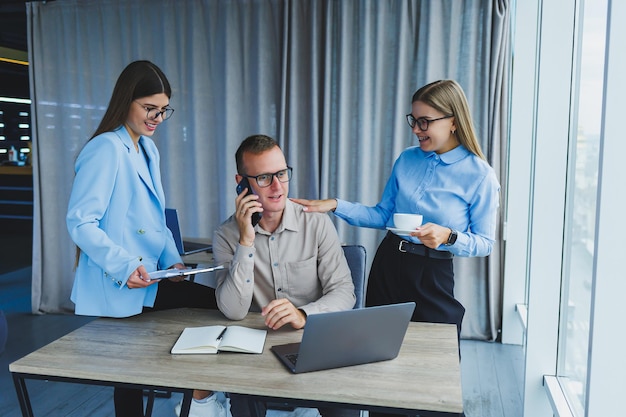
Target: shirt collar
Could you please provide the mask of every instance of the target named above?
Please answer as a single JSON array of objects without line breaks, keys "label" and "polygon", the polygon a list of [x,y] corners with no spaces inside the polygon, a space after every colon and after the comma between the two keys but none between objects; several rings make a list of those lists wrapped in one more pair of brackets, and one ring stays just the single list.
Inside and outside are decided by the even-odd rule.
[{"label": "shirt collar", "polygon": [[291,200],[287,199],[283,215],[281,229],[284,229],[292,231],[297,232],[299,231],[299,227],[297,219],[296,210],[302,210],[302,207],[292,202]]},{"label": "shirt collar", "polygon": [[[287,199],[281,222],[279,226],[274,233],[280,233],[286,230],[298,232],[300,228],[299,227],[296,212],[298,210],[302,211],[302,207],[292,202],[291,200]],[[258,232],[262,233],[267,234],[258,224],[255,228]]]},{"label": "shirt collar", "polygon": [[431,158],[437,156],[444,163],[449,165],[454,163],[468,156],[470,153],[463,145],[459,144],[460,145],[451,150],[442,154],[437,154],[434,152],[427,152],[427,158]]}]

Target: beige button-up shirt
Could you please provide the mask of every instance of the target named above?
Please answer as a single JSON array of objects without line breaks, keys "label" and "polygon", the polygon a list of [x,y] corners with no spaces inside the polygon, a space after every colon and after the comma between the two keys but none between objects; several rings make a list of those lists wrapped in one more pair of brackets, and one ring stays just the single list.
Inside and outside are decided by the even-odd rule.
[{"label": "beige button-up shirt", "polygon": [[253,248],[239,245],[239,229],[233,215],[214,232],[213,251],[216,263],[225,265],[225,270],[218,271],[216,293],[218,307],[227,318],[235,320],[243,319],[249,311],[259,311],[273,299],[286,298],[308,315],[317,313],[351,309],[355,303],[354,284],[336,230],[328,215],[319,213],[305,213],[300,206],[288,200],[283,214],[282,223],[274,233],[268,233],[259,226],[255,226],[256,235]]}]

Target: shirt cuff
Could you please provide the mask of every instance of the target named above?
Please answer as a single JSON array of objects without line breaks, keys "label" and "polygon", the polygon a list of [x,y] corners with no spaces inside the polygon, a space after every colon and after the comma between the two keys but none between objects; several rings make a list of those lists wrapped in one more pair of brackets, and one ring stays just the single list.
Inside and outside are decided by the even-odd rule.
[{"label": "shirt cuff", "polygon": [[340,215],[340,214],[344,214],[347,209],[348,204],[350,204],[347,201],[336,198],[337,203],[337,207],[335,208],[334,213]]}]

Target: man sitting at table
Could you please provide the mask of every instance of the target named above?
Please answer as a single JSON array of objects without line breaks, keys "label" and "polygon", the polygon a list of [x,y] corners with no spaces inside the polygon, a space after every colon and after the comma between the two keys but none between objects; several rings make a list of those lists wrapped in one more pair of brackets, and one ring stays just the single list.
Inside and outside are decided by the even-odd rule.
[{"label": "man sitting at table", "polygon": [[[216,299],[219,308],[227,318],[235,320],[243,319],[249,311],[261,312],[265,319],[265,324],[271,329],[278,329],[286,325],[299,329],[304,328],[308,314],[352,309],[356,300],[351,274],[334,225],[326,214],[304,214],[302,207],[288,200],[289,183],[293,169],[287,165],[283,152],[276,141],[266,135],[254,135],[245,139],[236,152],[237,173],[234,180],[238,183],[247,178],[252,195],[245,188],[235,199],[236,212],[215,231],[213,242],[214,259],[219,264],[224,264],[228,267],[217,275]],[[238,409],[247,402],[235,400],[237,396],[231,395],[232,412],[237,417],[247,412]],[[252,226],[253,213],[262,213],[259,223]],[[304,409],[297,409],[296,414],[303,414]]]}]

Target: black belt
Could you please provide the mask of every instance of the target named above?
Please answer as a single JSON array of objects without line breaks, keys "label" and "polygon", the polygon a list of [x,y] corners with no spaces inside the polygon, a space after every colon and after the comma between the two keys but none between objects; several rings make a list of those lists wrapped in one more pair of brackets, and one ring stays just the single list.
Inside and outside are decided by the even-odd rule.
[{"label": "black belt", "polygon": [[408,253],[435,259],[453,259],[453,254],[447,251],[440,251],[429,248],[422,244],[416,244],[409,241],[403,239],[392,232],[387,232],[387,238],[391,240],[395,246],[397,244],[397,250],[404,253]]}]

